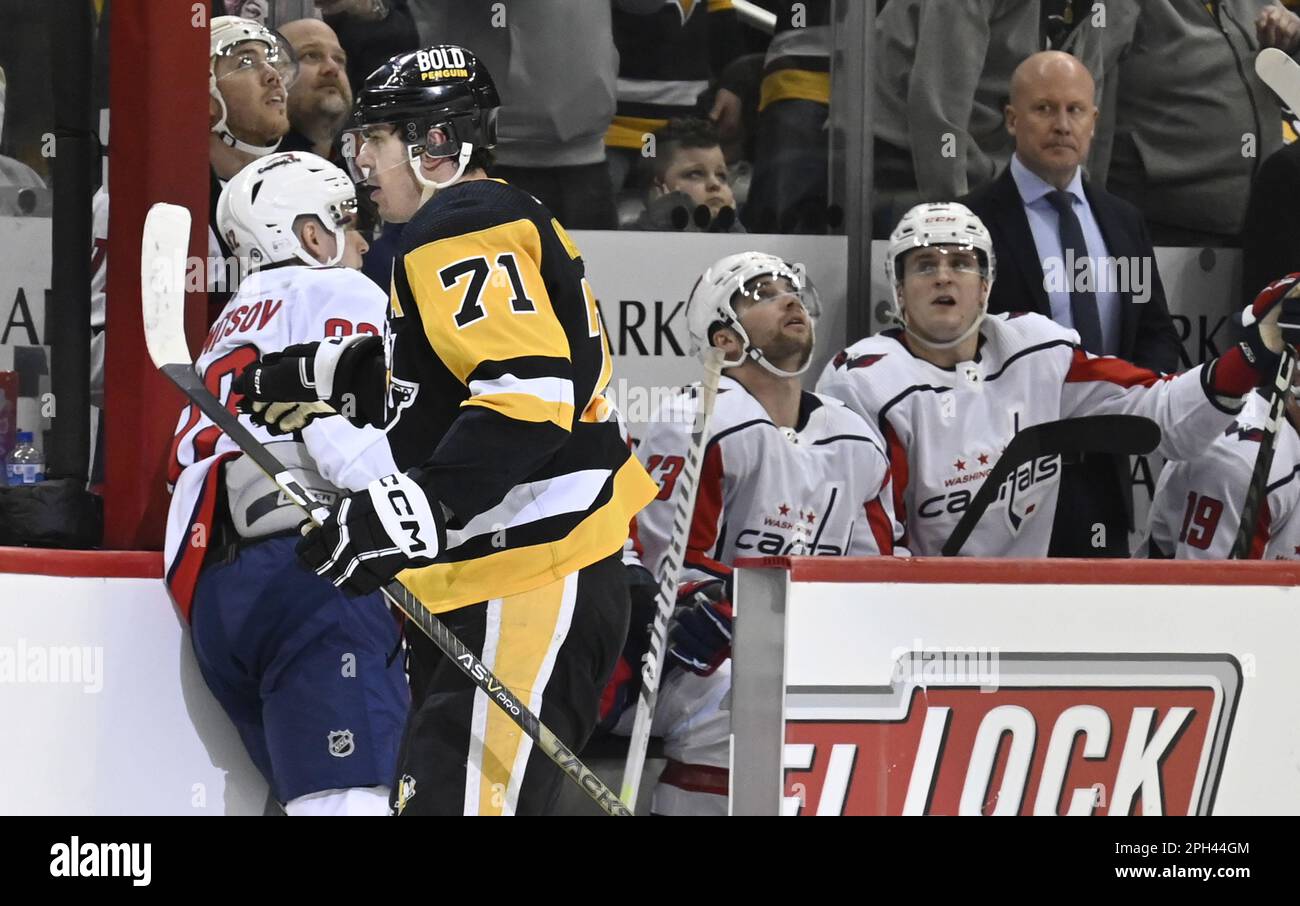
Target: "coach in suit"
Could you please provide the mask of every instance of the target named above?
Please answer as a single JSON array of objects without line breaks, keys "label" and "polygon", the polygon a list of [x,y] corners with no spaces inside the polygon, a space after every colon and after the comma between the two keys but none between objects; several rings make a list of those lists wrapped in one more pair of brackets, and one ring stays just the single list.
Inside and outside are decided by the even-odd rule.
[{"label": "coach in suit", "polygon": [[[981,218],[992,235],[999,270],[989,300],[989,312],[1034,311],[1078,331],[1083,347],[1092,354],[1118,356],[1155,371],[1172,372],[1179,366],[1179,340],[1170,317],[1146,225],[1138,208],[1085,181],[1080,164],[1088,154],[1098,115],[1093,79],[1084,64],[1068,54],[1048,50],[1025,59],[1013,74],[1005,123],[1016,144],[1011,163],[994,182],[961,200]],[[1133,510],[1127,457],[1088,457],[1076,462],[1066,459],[1050,556],[1128,557],[1127,534]]]}]

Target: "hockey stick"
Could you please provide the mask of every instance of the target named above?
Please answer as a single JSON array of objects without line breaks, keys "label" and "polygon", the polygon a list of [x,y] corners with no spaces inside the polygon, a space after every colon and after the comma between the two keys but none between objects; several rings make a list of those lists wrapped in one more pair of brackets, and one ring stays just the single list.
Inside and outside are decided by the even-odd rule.
[{"label": "hockey stick", "polygon": [[1282,421],[1285,407],[1285,395],[1290,385],[1290,378],[1293,365],[1293,356],[1289,345],[1284,348],[1269,393],[1269,408],[1250,481],[1241,511],[1241,517],[1229,559],[1248,559],[1250,550],[1260,514],[1260,507],[1266,496],[1268,479],[1274,457],[1276,436]]},{"label": "hockey stick", "polygon": [[[260,468],[318,526],[330,515],[329,509],[311,500],[307,491],[206,387],[195,371],[184,336],[183,323],[185,257],[190,229],[190,213],[186,208],[159,202],[150,209],[144,225],[141,264],[141,294],[146,343],[152,362]],[[490,700],[496,703],[574,783],[580,786],[608,815],[627,816],[633,814],[593,772],[583,764],[452,632],[423,606],[409,604],[405,587],[395,581],[382,591],[386,599],[414,622]]]},{"label": "hockey stick", "polygon": [[1102,415],[1066,419],[1034,425],[1018,431],[1012,438],[942,548],[942,556],[957,556],[987,508],[1000,497],[1004,485],[1023,464],[1041,457],[1072,453],[1144,454],[1156,449],[1162,436],[1159,427],[1148,418],[1131,415]]},{"label": "hockey stick", "polygon": [[1266,48],[1259,53],[1255,62],[1255,68],[1258,76],[1283,102],[1294,113],[1300,117],[1300,66],[1289,55],[1277,48]]},{"label": "hockey stick", "polygon": [[629,808],[635,809],[649,741],[665,655],[668,626],[676,604],[677,585],[683,562],[696,502],[700,472],[708,438],[708,431],[721,377],[723,353],[719,348],[710,348],[705,355],[705,373],[692,428],[691,442],[677,486],[672,532],[656,596],[656,614],[650,633],[649,647],[642,659],[641,685],[622,784],[622,798]]}]

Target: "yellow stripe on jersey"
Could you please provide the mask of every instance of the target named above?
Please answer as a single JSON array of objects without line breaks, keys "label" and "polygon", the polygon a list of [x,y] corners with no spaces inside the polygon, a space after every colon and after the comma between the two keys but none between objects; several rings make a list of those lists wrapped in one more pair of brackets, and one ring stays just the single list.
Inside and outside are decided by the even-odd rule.
[{"label": "yellow stripe on jersey", "polygon": [[806,100],[829,104],[830,96],[830,74],[826,72],[817,72],[794,69],[781,69],[768,75],[762,80],[759,108],[760,112],[770,104],[783,100]]},{"label": "yellow stripe on jersey", "polygon": [[[429,611],[436,614],[499,597],[507,597],[541,587],[621,550],[627,537],[631,518],[657,496],[659,489],[635,457],[629,456],[615,475],[613,493],[609,501],[591,513],[562,540],[525,547],[509,548],[471,560],[441,563],[400,573],[398,578]],[[454,547],[446,555],[456,556]]]},{"label": "yellow stripe on jersey", "polygon": [[[535,225],[526,218],[474,232],[434,241],[405,254],[405,273],[430,345],[454,376],[468,386],[469,376],[483,363],[531,356],[571,360],[570,349],[564,329],[557,316],[541,274],[541,238]],[[572,385],[567,400],[558,397],[517,399],[518,393],[479,393],[461,405],[480,405],[529,422],[551,421],[568,431],[573,419]],[[554,378],[569,382],[567,373]]]},{"label": "yellow stripe on jersey", "polygon": [[668,125],[668,119],[646,118],[616,115],[608,128],[605,138],[605,146],[620,148],[641,149],[645,143],[644,135],[653,134]]},{"label": "yellow stripe on jersey", "polygon": [[557,219],[553,217],[550,222],[552,227],[555,232],[557,237],[569,255],[571,260],[575,260],[581,258],[581,252]]},{"label": "yellow stripe on jersey", "polygon": [[603,332],[596,298],[589,282],[583,277],[582,284],[588,312],[589,335],[593,337],[601,336],[602,361],[600,374],[593,388],[592,396],[586,403],[579,419],[586,422],[602,422],[608,419],[610,412],[609,406],[599,402],[612,377],[612,358],[607,334]]},{"label": "yellow stripe on jersey", "polygon": [[[574,573],[536,589],[490,602],[489,607],[495,638],[490,641],[494,651],[490,669],[512,693],[535,713],[541,712],[543,691],[550,678],[557,654],[566,637],[571,620],[579,573]],[[472,765],[468,780],[477,779],[477,790],[467,790],[466,813],[488,816],[514,812],[532,743],[502,709],[484,700],[482,746],[477,765]],[[475,697],[487,697],[480,690]]]},{"label": "yellow stripe on jersey", "polygon": [[708,4],[707,8],[710,13],[729,10],[733,8],[732,0],[708,0]]}]

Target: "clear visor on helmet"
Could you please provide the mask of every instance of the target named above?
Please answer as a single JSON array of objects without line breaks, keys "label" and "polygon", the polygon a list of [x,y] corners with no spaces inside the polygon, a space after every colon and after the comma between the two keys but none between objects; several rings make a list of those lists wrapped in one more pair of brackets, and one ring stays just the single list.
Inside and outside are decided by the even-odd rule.
[{"label": "clear visor on helmet", "polygon": [[401,166],[408,166],[416,161],[430,169],[443,159],[455,157],[460,152],[461,143],[454,138],[454,132],[449,123],[439,123],[429,127],[417,141],[411,141],[412,136],[404,133],[413,124],[394,122],[370,124],[345,130],[341,142],[342,152],[350,174],[357,184],[367,184],[379,173]]},{"label": "clear visor on helmet", "polygon": [[819,319],[821,312],[820,296],[800,264],[792,272],[762,275],[748,282],[747,287],[740,290],[739,297],[753,304],[787,304],[794,299],[798,300],[811,319]]},{"label": "clear visor on helmet", "polygon": [[263,36],[242,40],[218,49],[212,58],[212,72],[217,82],[234,77],[245,77],[252,73],[261,73],[265,65],[274,68],[286,92],[295,80],[298,72],[298,64],[289,45],[284,42],[274,33],[267,30]]},{"label": "clear visor on helmet", "polygon": [[900,255],[899,279],[933,279],[945,270],[956,276],[977,275],[987,279],[989,272],[986,258],[981,251],[970,245],[923,246]]}]

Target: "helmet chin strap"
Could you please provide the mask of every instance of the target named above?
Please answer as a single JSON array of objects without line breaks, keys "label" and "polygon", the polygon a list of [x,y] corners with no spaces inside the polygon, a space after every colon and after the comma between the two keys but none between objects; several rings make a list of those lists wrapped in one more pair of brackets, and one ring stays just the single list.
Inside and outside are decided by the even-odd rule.
[{"label": "helmet chin strap", "polygon": [[419,156],[410,160],[410,164],[418,182],[425,189],[421,200],[424,204],[433,193],[455,184],[463,178],[474,150],[473,144],[469,142],[463,142],[458,157],[458,165],[455,174],[448,180],[444,182],[438,182],[427,178],[423,175]]},{"label": "helmet chin strap", "polygon": [[217,103],[220,111],[220,118],[216,124],[211,127],[210,131],[216,134],[224,144],[237,150],[255,157],[263,157],[276,151],[282,141],[277,139],[273,145],[253,145],[237,139],[230,131],[226,123],[228,115],[228,110],[223,98],[213,82],[210,87],[210,94]]},{"label": "helmet chin strap", "polygon": [[957,347],[976,334],[987,312],[987,298],[981,304],[980,312],[969,327],[956,338],[949,341],[937,341],[923,335],[912,328],[908,322],[905,316],[900,315],[899,320],[906,333],[921,343],[932,349],[945,350]]},{"label": "helmet chin strap", "polygon": [[[722,369],[737,367],[748,361],[753,361],[771,374],[779,378],[790,378],[799,377],[807,371],[811,364],[811,353],[806,362],[797,371],[788,371],[778,368],[767,359],[762,350],[752,344],[743,328],[738,321],[732,320],[726,325],[739,335],[743,344],[742,356],[738,359],[733,361],[724,359],[721,364]],[[810,325],[810,329],[815,331],[815,326]]]}]

